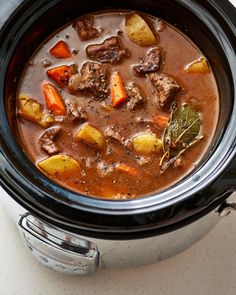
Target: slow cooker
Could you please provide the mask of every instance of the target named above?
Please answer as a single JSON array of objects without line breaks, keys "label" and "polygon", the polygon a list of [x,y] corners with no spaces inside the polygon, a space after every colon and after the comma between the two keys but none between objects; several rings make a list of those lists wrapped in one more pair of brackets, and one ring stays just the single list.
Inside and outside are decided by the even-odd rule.
[{"label": "slow cooker", "polygon": [[[236,188],[236,106],[235,102],[236,98],[236,9],[227,1],[213,0],[122,0],[113,2],[105,0],[98,1],[48,0],[31,1],[25,0],[8,19],[0,33],[0,106],[1,110],[0,139],[0,184],[8,195],[3,200],[9,212],[17,223],[22,237],[32,254],[42,263],[49,268],[66,274],[92,274],[100,267],[122,267],[154,262],[175,254],[188,247],[203,236],[216,224],[220,217],[226,215],[236,207],[235,203],[229,203],[229,198]],[[15,96],[22,69],[37,47],[51,34],[60,27],[81,15],[94,11],[117,8],[143,11],[161,18],[177,27],[193,40],[203,52],[211,63],[218,85],[220,97],[220,114],[216,132],[213,140],[205,155],[197,167],[181,181],[157,194],[132,200],[118,201],[101,200],[80,195],[61,187],[48,179],[37,170],[20,148],[13,133]]]}]

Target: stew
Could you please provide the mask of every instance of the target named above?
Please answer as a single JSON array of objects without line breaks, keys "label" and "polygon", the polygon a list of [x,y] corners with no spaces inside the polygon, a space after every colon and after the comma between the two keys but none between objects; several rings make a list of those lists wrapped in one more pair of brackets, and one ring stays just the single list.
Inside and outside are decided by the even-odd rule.
[{"label": "stew", "polygon": [[21,147],[39,170],[55,182],[69,189],[88,196],[112,199],[130,199],[155,193],[174,184],[188,174],[198,163],[206,151],[214,134],[218,118],[219,108],[219,100],[217,87],[214,75],[207,59],[195,44],[176,28],[162,20],[146,14],[130,11],[106,11],[83,16],[57,32],[42,44],[24,69],[16,100],[17,110],[16,121]]}]

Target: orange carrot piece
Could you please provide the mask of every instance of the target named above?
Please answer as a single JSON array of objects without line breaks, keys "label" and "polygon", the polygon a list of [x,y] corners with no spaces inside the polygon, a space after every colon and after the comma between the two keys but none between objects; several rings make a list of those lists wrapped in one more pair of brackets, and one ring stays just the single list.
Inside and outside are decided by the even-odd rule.
[{"label": "orange carrot piece", "polygon": [[69,66],[64,65],[48,70],[47,73],[48,77],[58,84],[58,86],[59,86],[63,88],[68,86],[68,83],[70,78],[72,74],[71,68]]},{"label": "orange carrot piece", "polygon": [[124,163],[119,163],[115,165],[116,170],[117,170],[121,172],[127,173],[133,176],[137,176],[139,173],[139,171],[135,168],[128,165]]},{"label": "orange carrot piece", "polygon": [[62,98],[57,89],[52,85],[48,83],[47,83],[43,85],[43,91],[45,98],[45,102],[46,100],[47,107],[55,116],[60,115],[65,115],[66,111],[66,109]]},{"label": "orange carrot piece", "polygon": [[72,55],[68,46],[64,41],[59,41],[54,47],[50,49],[49,53],[54,57],[60,59],[66,58],[70,58]]},{"label": "orange carrot piece", "polygon": [[153,116],[153,120],[154,124],[158,126],[159,128],[164,129],[166,126],[169,120],[169,117],[165,114],[157,114]]},{"label": "orange carrot piece", "polygon": [[126,100],[127,96],[126,92],[122,79],[121,75],[117,72],[114,72],[111,76],[111,93],[112,103],[113,107],[116,107]]}]

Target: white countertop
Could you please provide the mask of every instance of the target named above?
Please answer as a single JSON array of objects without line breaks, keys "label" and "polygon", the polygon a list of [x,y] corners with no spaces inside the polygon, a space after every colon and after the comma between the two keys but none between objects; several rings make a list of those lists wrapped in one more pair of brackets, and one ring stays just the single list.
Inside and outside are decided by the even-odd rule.
[{"label": "white countertop", "polygon": [[[3,206],[0,202],[0,230],[1,234],[0,243],[0,295],[87,295],[126,294],[131,295],[135,294],[156,295],[225,295],[236,295],[236,212],[231,213],[228,217],[223,218],[215,228],[206,236],[200,241],[184,252],[167,260],[150,265],[133,269],[99,270],[95,276],[91,277],[68,277],[55,273],[44,268],[35,261],[29,252],[23,245],[16,227],[6,214]],[[7,12],[13,7],[15,3],[20,3],[22,0],[0,0],[1,6],[1,11]],[[1,194],[0,199],[6,197]],[[236,0],[231,1],[236,5]]]}]

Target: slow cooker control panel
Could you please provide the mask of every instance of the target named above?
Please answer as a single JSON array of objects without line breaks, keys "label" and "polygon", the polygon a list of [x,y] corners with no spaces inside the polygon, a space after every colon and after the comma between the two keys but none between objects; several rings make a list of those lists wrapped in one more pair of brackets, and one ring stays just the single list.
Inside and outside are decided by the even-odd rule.
[{"label": "slow cooker control panel", "polygon": [[99,261],[99,253],[95,244],[51,225],[29,213],[27,213],[21,217],[18,223],[18,227],[23,238],[28,248],[40,263],[49,268],[56,271],[68,274],[81,275],[91,275],[95,273],[97,269]]}]

